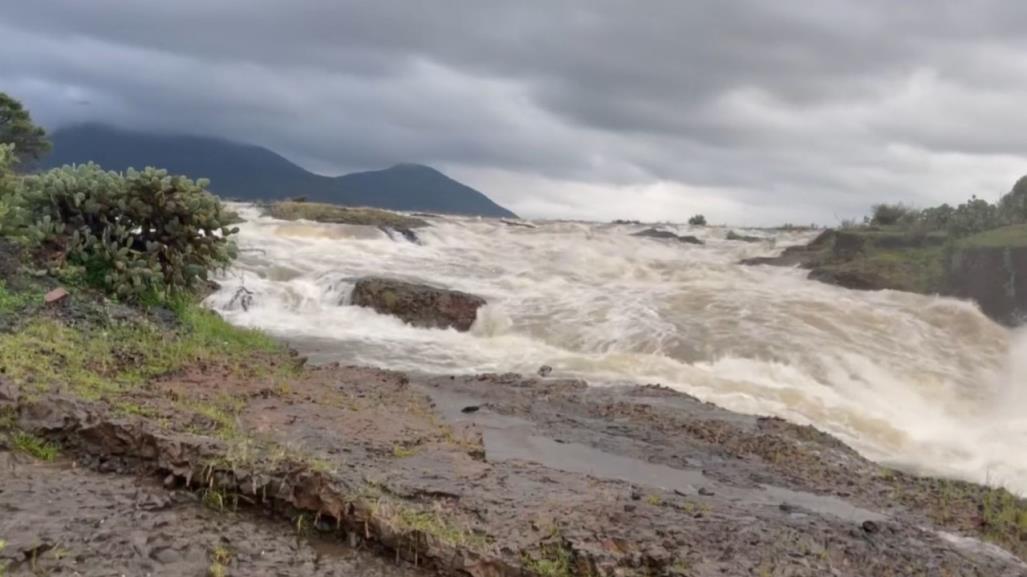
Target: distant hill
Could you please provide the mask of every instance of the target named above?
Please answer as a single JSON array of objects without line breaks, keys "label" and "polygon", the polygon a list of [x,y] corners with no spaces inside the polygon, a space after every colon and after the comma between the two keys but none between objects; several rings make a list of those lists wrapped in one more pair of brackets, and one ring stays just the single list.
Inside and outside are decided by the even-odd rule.
[{"label": "distant hill", "polygon": [[203,177],[211,180],[210,190],[225,198],[244,200],[269,200],[303,196],[312,201],[376,207],[388,209],[511,218],[517,215],[495,203],[482,193],[453,179],[430,167],[416,164],[399,164],[386,169],[329,177],[312,173],[268,149],[217,138],[182,135],[167,135],[128,131],[104,125],[85,124],[61,129],[52,133],[53,151],[43,161],[44,168],[75,163],[95,162],[106,169],[122,171],[130,167],[156,166],[196,178]]}]

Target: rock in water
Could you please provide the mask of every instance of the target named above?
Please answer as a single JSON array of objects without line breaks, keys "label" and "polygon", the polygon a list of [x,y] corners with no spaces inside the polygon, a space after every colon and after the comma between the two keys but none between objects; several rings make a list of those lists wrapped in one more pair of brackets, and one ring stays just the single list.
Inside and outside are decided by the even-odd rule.
[{"label": "rock in water", "polygon": [[395,240],[394,232],[399,235],[405,240],[415,244],[421,244],[420,240],[416,234],[411,228],[401,227],[393,227],[379,226],[378,228],[388,236],[391,240]]},{"label": "rock in water", "polygon": [[414,326],[429,328],[454,328],[459,331],[468,331],[475,321],[478,308],[487,303],[483,298],[466,293],[391,279],[375,277],[368,277],[357,281],[352,294],[351,301],[353,305],[371,308],[379,313],[393,315]]},{"label": "rock in water", "polygon": [[747,235],[742,235],[732,230],[727,233],[726,238],[728,240],[746,242],[753,243],[762,241],[763,239],[759,237]]},{"label": "rock in water", "polygon": [[631,236],[671,240],[674,240],[685,243],[703,245],[703,241],[694,236],[689,235],[685,236],[678,235],[672,232],[650,228],[633,234]]}]

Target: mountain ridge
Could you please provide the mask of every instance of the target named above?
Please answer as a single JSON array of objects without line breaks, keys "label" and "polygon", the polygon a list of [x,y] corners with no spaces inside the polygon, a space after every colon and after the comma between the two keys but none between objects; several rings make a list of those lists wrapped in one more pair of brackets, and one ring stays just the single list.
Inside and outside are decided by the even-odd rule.
[{"label": "mountain ridge", "polygon": [[503,218],[517,218],[514,213],[494,202],[483,193],[451,178],[434,168],[420,164],[405,162],[381,169],[356,172],[334,177],[314,174],[268,148],[223,138],[184,134],[165,134],[130,130],[97,123],[88,123],[59,128],[52,133],[53,151],[42,162],[43,168],[94,161],[108,170],[124,171],[130,167],[158,166],[194,178],[208,178],[211,182],[210,190],[223,197],[244,201],[274,200],[300,196],[312,201],[410,211],[418,211]]}]

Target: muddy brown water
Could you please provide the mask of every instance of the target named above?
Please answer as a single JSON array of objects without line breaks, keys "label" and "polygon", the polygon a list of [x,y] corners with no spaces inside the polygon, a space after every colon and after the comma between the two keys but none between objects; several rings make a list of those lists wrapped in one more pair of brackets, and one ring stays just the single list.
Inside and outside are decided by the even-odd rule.
[{"label": "muddy brown water", "polygon": [[252,514],[212,510],[201,504],[195,493],[166,490],[151,480],[97,473],[63,462],[48,464],[0,451],[0,538],[6,542],[0,554],[0,568],[6,564],[8,575],[141,576],[203,576],[216,574],[212,568],[216,551],[223,557],[224,576],[260,576],[417,577],[425,574],[409,566],[399,566],[371,554],[314,537],[298,538],[295,528],[284,522],[266,519]]}]

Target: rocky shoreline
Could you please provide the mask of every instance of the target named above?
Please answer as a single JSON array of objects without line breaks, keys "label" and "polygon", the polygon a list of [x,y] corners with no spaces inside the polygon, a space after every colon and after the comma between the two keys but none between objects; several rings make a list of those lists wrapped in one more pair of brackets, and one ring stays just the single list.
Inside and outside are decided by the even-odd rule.
[{"label": "rocky shoreline", "polygon": [[[167,378],[131,394],[131,410],[61,392],[38,396],[6,382],[0,394],[0,411],[17,431],[61,448],[55,465],[17,464],[3,470],[42,479],[35,490],[5,482],[0,505],[16,512],[0,519],[0,535],[9,541],[2,558],[13,575],[41,566],[73,572],[100,566],[128,574],[166,574],[197,545],[185,532],[162,531],[161,556],[142,546],[130,550],[140,528],[109,526],[117,540],[102,548],[88,539],[89,526],[36,524],[37,508],[23,505],[40,499],[51,481],[59,494],[70,484],[85,492],[98,471],[121,492],[167,490],[174,514],[192,516],[199,501],[211,512],[260,524],[268,540],[298,533],[339,544],[341,553],[313,554],[305,543],[290,549],[274,575],[322,575],[337,563],[365,563],[355,550],[372,552],[399,564],[358,574],[407,575],[416,568],[444,575],[690,575],[967,575],[1012,576],[1026,573],[1023,529],[1004,524],[1007,510],[1023,515],[1024,502],[1002,492],[966,483],[923,478],[879,467],[824,433],[775,419],[735,414],[661,387],[592,388],[581,382],[513,375],[427,376],[335,365],[311,368],[279,384],[198,370]],[[271,560],[251,555],[256,541],[214,520],[202,530],[238,549],[223,562],[225,574],[254,575]],[[2,453],[9,464],[19,445],[8,436]]]},{"label": "rocky shoreline", "polygon": [[909,231],[872,228],[858,229],[826,230],[806,245],[788,247],[779,256],[744,259],[740,264],[797,267],[809,269],[809,279],[857,290],[893,290],[955,297],[975,301],[987,316],[1005,326],[1017,326],[1027,320],[1027,291],[1022,288],[1027,281],[1027,226],[1015,225],[956,240],[937,234],[919,234]]},{"label": "rocky shoreline", "polygon": [[[121,575],[414,575],[572,577],[713,576],[1018,576],[1027,574],[1027,501],[1000,489],[895,470],[873,463],[826,433],[778,419],[734,413],[658,385],[592,387],[582,381],[554,378],[546,366],[537,375],[426,375],[329,364],[317,366],[259,333],[232,327],[194,303],[173,309],[118,304],[85,289],[71,289],[53,301],[43,295],[58,284],[25,278],[12,255],[4,310],[0,352],[0,575],[45,574]],[[353,302],[422,326],[470,327],[483,298],[394,279],[364,278]],[[823,265],[851,245],[827,232],[814,242],[750,264]],[[239,307],[249,307],[249,291],[237,294]]]}]

